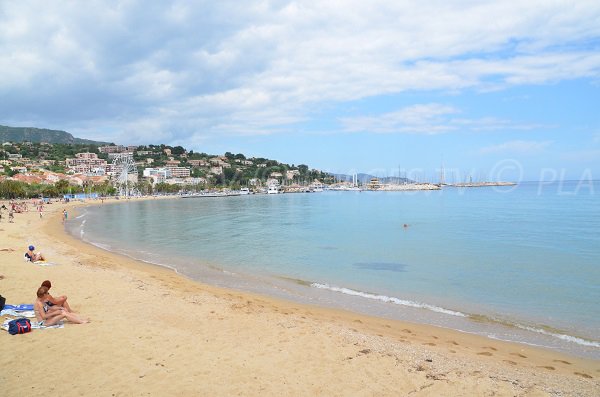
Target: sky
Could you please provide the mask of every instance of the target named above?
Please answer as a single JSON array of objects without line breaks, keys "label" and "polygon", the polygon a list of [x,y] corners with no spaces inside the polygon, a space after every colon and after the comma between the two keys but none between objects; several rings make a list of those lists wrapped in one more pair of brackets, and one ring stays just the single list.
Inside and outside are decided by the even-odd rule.
[{"label": "sky", "polygon": [[127,144],[170,144],[209,154],[238,153],[339,173],[365,172],[380,176],[402,176],[435,181],[443,166],[447,180],[515,180],[600,179],[600,2],[596,0],[456,1],[371,0],[283,1],[14,1],[1,0],[0,13],[0,124],[65,130],[77,137]]}]

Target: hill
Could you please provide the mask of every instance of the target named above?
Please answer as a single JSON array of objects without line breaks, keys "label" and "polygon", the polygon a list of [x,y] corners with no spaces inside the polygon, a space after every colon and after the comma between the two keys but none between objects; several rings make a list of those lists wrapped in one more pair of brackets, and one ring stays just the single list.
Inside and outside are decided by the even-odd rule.
[{"label": "hill", "polygon": [[77,138],[65,131],[57,130],[43,129],[28,127],[13,127],[0,125],[0,143],[5,142],[13,142],[17,143],[24,142],[33,142],[37,143],[41,142],[62,144],[105,145],[109,143]]}]

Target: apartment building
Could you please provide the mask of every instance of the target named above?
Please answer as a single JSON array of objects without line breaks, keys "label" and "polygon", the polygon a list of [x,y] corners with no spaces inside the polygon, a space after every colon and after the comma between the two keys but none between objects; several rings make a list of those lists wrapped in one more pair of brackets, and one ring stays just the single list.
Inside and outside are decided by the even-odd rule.
[{"label": "apartment building", "polygon": [[107,164],[105,160],[98,158],[97,154],[93,153],[85,152],[87,153],[77,153],[74,158],[70,158],[66,159],[66,165],[69,169],[71,171],[75,173],[89,173],[93,170],[97,173],[99,168],[106,172]]},{"label": "apartment building", "polygon": [[186,178],[191,176],[190,168],[185,167],[173,166],[167,166],[166,169],[170,170],[173,178]]}]

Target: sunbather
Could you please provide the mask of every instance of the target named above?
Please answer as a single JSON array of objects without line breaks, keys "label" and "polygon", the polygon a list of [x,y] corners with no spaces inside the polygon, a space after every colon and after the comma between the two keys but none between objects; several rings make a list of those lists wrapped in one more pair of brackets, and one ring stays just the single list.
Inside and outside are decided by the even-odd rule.
[{"label": "sunbather", "polygon": [[33,245],[28,246],[29,251],[25,253],[25,256],[29,261],[34,262],[39,261],[43,261],[45,260],[44,256],[40,253],[36,253],[34,252],[35,248]]},{"label": "sunbather", "polygon": [[37,298],[34,304],[34,311],[39,325],[44,326],[56,325],[61,320],[65,319],[71,322],[79,324],[87,323],[89,321],[79,317],[72,313],[67,312],[63,307],[54,311],[50,311],[46,302],[48,298],[48,289],[45,287],[40,287],[37,291]]},{"label": "sunbather", "polygon": [[49,306],[49,310],[52,311],[62,308],[69,312],[73,312],[67,302],[67,296],[63,295],[62,296],[54,297],[49,294],[49,291],[51,287],[51,283],[48,279],[42,282],[41,286],[48,289],[48,298],[45,303]]}]

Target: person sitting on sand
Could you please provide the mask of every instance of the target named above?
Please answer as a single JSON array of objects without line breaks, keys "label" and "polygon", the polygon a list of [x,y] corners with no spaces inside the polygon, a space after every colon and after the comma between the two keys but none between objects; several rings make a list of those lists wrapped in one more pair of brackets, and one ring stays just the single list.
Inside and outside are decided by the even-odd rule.
[{"label": "person sitting on sand", "polygon": [[34,304],[34,310],[39,326],[48,326],[57,324],[60,321],[64,319],[74,323],[81,324],[89,322],[87,319],[83,319],[72,313],[70,313],[63,308],[51,311],[46,303],[49,296],[47,287],[39,287],[37,291],[37,298]]},{"label": "person sitting on sand", "polygon": [[29,261],[34,262],[39,261],[43,261],[45,260],[44,256],[40,253],[36,253],[34,252],[35,248],[33,245],[28,246],[29,251],[25,253],[25,256]]},{"label": "person sitting on sand", "polygon": [[48,279],[42,282],[41,286],[47,288],[48,292],[48,298],[45,303],[49,306],[49,311],[59,310],[63,308],[68,312],[72,313],[73,311],[67,302],[67,296],[64,295],[56,297],[56,298],[49,294],[49,290],[51,289],[51,283]]}]

